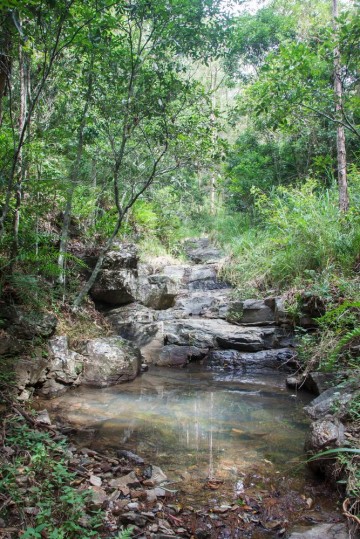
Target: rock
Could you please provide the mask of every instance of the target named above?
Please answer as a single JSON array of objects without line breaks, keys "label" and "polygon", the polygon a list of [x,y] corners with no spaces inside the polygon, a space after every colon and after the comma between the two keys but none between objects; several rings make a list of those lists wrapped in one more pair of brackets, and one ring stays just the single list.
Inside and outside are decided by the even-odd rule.
[{"label": "rock", "polygon": [[91,475],[89,480],[90,484],[94,486],[99,487],[102,485],[102,479],[99,477],[95,475]]},{"label": "rock", "polygon": [[119,478],[114,479],[109,482],[110,486],[118,489],[121,490],[125,487],[134,486],[138,486],[140,483],[135,473],[136,472],[130,472],[130,473],[126,475]]},{"label": "rock", "polygon": [[114,329],[120,336],[133,342],[138,346],[142,346],[151,341],[158,329],[158,324],[153,323],[157,321],[157,312],[150,309],[149,308],[138,303],[134,303],[129,305],[108,311],[105,315]]},{"label": "rock", "polygon": [[42,423],[42,424],[51,425],[51,420],[49,414],[47,410],[43,410],[36,413],[36,421]]},{"label": "rock", "polygon": [[209,366],[226,368],[231,369],[236,369],[241,368],[247,372],[252,372],[266,369],[280,369],[285,370],[290,368],[289,365],[295,354],[294,349],[285,348],[281,349],[267,350],[251,353],[246,353],[235,350],[214,350],[209,353],[206,361]]},{"label": "rock", "polygon": [[294,326],[294,318],[288,311],[285,303],[285,299],[281,297],[275,298],[275,302],[274,315],[276,324],[282,326]]},{"label": "rock", "polygon": [[138,511],[140,506],[138,502],[131,502],[127,504],[127,509],[128,507],[129,511]]},{"label": "rock", "polygon": [[166,275],[156,274],[158,275],[152,275],[148,277],[143,277],[138,280],[136,295],[137,300],[144,305],[155,310],[160,310],[167,309],[173,306],[178,292],[178,284]]},{"label": "rock", "polygon": [[165,473],[162,471],[160,467],[153,465],[152,468],[152,473],[150,479],[152,481],[156,484],[160,484],[167,480],[168,479]]},{"label": "rock", "polygon": [[150,503],[152,503],[156,502],[157,498],[155,491],[155,489],[148,489],[150,490],[146,490],[147,501]]},{"label": "rock", "polygon": [[57,320],[56,316],[51,314],[38,312],[33,310],[28,312],[18,306],[12,305],[0,305],[0,317],[2,321],[2,329],[7,330],[7,333],[19,339],[31,340],[35,337],[39,337],[46,338],[51,336],[55,331],[57,324]]},{"label": "rock", "polygon": [[159,497],[165,497],[166,495],[166,491],[162,488],[158,487],[157,486],[154,490],[156,496]]},{"label": "rock", "polygon": [[[217,272],[214,266],[204,265],[198,265],[190,268],[190,273],[188,277],[188,282],[189,284],[193,283],[197,281],[216,281],[217,277]],[[191,285],[189,288],[191,289]]]},{"label": "rock", "polygon": [[304,388],[313,393],[317,395],[321,394],[328,389],[336,385],[338,381],[339,375],[334,373],[310,372],[306,378],[304,384]]},{"label": "rock", "polygon": [[304,407],[304,410],[310,418],[317,420],[318,419],[323,418],[328,414],[332,414],[336,409],[338,417],[346,416],[347,411],[346,408],[347,403],[351,401],[354,397],[354,393],[351,387],[334,387],[325,391],[315,399],[308,406]]},{"label": "rock", "polygon": [[328,449],[330,449],[342,446],[345,440],[345,426],[336,418],[327,418],[329,419],[324,419],[313,422],[310,427],[310,432],[305,444],[305,449],[314,453]]},{"label": "rock", "polygon": [[90,292],[93,300],[103,302],[112,305],[122,305],[136,301],[137,276],[132,269],[102,269],[100,272],[98,277]]},{"label": "rock", "polygon": [[274,328],[253,328],[237,326],[232,325],[225,321],[221,320],[204,319],[200,320],[192,319],[181,319],[164,323],[164,340],[165,344],[176,344],[182,346],[186,345],[204,349],[209,348],[220,348],[254,352],[271,347],[277,344],[276,339],[276,333]]},{"label": "rock", "polygon": [[12,356],[22,351],[25,345],[18,339],[14,336],[3,330],[0,330],[0,356],[11,354]]},{"label": "rock", "polygon": [[130,451],[122,450],[118,450],[116,454],[120,457],[125,457],[125,458],[134,462],[137,464],[141,465],[144,464],[144,459],[139,456],[136,454]]},{"label": "rock", "polygon": [[301,375],[297,375],[299,376],[288,376],[286,379],[286,385],[290,388],[296,389],[299,388],[303,388],[304,386],[304,377]]},{"label": "rock", "polygon": [[134,524],[139,527],[142,528],[146,525],[146,518],[142,517],[141,515],[136,513],[132,511],[120,515],[120,521],[125,524]]},{"label": "rock", "polygon": [[201,239],[187,240],[184,245],[186,254],[191,260],[197,264],[213,261],[217,261],[223,258],[223,253],[221,250],[214,247],[210,244],[210,240],[207,238],[199,238]]},{"label": "rock", "polygon": [[242,324],[263,325],[271,324],[275,323],[275,317],[274,310],[269,307],[269,301],[263,300],[249,299],[242,302],[232,302],[229,307],[229,311],[233,317],[237,314],[236,321]]},{"label": "rock", "polygon": [[56,382],[64,384],[77,385],[80,383],[79,375],[83,370],[84,357],[68,348],[68,340],[67,336],[58,336],[53,338],[49,341],[50,361],[50,367],[48,377],[54,378]]},{"label": "rock", "polygon": [[199,360],[205,357],[207,353],[207,349],[202,349],[192,346],[185,346],[169,345],[163,347],[160,353],[159,359],[155,360],[155,364],[159,366],[183,366],[192,361]]},{"label": "rock", "polygon": [[77,353],[68,349],[68,341],[66,336],[58,336],[49,340],[49,353],[47,358],[41,357],[28,360],[18,360],[15,367],[16,379],[16,385],[20,392],[20,398],[24,400],[26,397],[26,391],[30,392],[36,390],[37,393],[46,398],[53,398],[63,394],[71,387],[80,383],[80,379],[79,375],[83,367],[84,357]]},{"label": "rock", "polygon": [[51,378],[46,380],[42,386],[37,390],[37,393],[44,398],[50,399],[58,397],[66,393],[69,387]]},{"label": "rock", "polygon": [[108,497],[105,491],[105,490],[98,486],[90,486],[89,491],[90,489],[91,495],[91,504],[93,508],[98,509],[102,508],[103,504],[107,501]]},{"label": "rock", "polygon": [[180,283],[184,281],[186,273],[188,269],[188,265],[169,265],[171,266],[166,266],[162,269],[162,273],[167,276],[174,281]]},{"label": "rock", "polygon": [[292,532],[288,539],[348,539],[349,535],[346,524],[341,522],[342,523],[327,523],[319,524],[313,527],[309,528],[302,528],[297,531]]},{"label": "rock", "polygon": [[32,359],[17,359],[15,366],[15,372],[16,386],[20,391],[26,388],[33,387],[38,384],[44,383],[46,381],[47,371],[47,363],[45,358],[36,358]]},{"label": "rock", "polygon": [[141,357],[140,351],[130,343],[118,337],[101,338],[94,339],[87,342],[84,352],[85,357],[84,370],[82,377],[82,382],[86,385],[91,385],[97,387],[105,387],[117,384],[134,379],[140,371]]}]

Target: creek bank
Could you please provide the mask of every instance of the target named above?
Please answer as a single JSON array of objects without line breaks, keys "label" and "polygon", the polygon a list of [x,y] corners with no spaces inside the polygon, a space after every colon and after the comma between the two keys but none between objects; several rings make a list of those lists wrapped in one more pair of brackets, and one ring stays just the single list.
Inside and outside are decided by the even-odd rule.
[{"label": "creek bank", "polygon": [[[263,474],[259,468],[237,483],[236,490],[224,492],[222,481],[210,478],[204,479],[199,487],[202,492],[206,492],[208,501],[200,507],[188,498],[186,486],[193,483],[191,471],[185,473],[180,481],[172,482],[159,467],[143,460],[136,454],[119,450],[108,454],[100,453],[95,450],[71,443],[64,447],[65,462],[70,472],[74,474],[72,484],[81,492],[88,491],[87,513],[82,516],[81,525],[86,528],[94,511],[102,510],[104,518],[103,525],[98,531],[99,537],[108,538],[124,527],[131,526],[133,535],[142,539],[162,539],[166,537],[200,539],[233,539],[277,537],[287,537],[294,520],[305,525],[311,522],[321,522],[321,518],[336,525],[339,532],[344,529],[344,525],[337,523],[336,513],[319,514],[314,503],[317,494],[314,488],[300,494],[290,489],[287,478],[274,475],[270,478]],[[53,424],[47,412],[43,410],[34,418],[35,428],[47,428],[56,440],[64,439],[63,431],[69,432],[68,428]],[[18,478],[22,489],[30,487],[33,479],[20,471]],[[0,449],[7,458],[12,455],[11,446]],[[11,527],[11,511],[3,526]],[[25,505],[25,512],[31,515],[34,508]],[[321,535],[322,539],[332,538],[331,535]],[[76,438],[77,433],[73,431],[72,436]],[[8,534],[9,539],[13,536],[13,532]]]}]

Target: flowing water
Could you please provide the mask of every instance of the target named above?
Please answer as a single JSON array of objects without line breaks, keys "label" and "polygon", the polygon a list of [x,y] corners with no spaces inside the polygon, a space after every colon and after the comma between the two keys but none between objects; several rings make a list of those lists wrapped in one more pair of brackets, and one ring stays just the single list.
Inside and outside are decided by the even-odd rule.
[{"label": "flowing water", "polygon": [[190,474],[191,480],[220,479],[239,486],[242,478],[254,465],[273,473],[292,474],[303,455],[304,436],[308,424],[301,408],[311,399],[304,393],[295,394],[286,389],[283,376],[278,373],[251,377],[233,373],[210,371],[200,365],[193,364],[185,369],[153,368],[130,383],[101,390],[81,387],[47,404],[49,411],[58,419],[62,419],[76,426],[85,427],[78,435],[83,444],[98,450],[113,449],[126,449],[137,453],[149,461],[162,467],[167,474],[175,480]]}]

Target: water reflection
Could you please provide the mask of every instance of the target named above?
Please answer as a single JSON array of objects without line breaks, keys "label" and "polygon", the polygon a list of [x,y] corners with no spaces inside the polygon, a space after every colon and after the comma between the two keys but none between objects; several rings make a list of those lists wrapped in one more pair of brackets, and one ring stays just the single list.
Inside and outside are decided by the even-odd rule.
[{"label": "water reflection", "polygon": [[280,469],[288,462],[302,454],[305,424],[302,408],[307,397],[301,396],[294,397],[286,389],[280,375],[250,379],[245,379],[238,375],[203,370],[201,366],[193,366],[189,369],[175,370],[155,368],[131,383],[102,390],[83,388],[70,392],[50,403],[52,413],[76,425],[91,427],[93,435],[90,441],[85,435],[84,443],[91,444],[98,449],[115,448],[132,450],[169,469],[180,473],[186,470],[198,477],[228,477],[247,470],[255,462],[265,462]]}]

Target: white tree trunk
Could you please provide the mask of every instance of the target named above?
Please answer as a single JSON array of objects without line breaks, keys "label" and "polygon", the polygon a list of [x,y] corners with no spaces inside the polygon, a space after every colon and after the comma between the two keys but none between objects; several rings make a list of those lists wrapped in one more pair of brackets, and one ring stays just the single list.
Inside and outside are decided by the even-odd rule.
[{"label": "white tree trunk", "polygon": [[[339,199],[339,207],[342,212],[346,212],[349,207],[349,201],[347,179],[346,144],[344,126],[338,123],[337,128],[337,155],[338,177]],[[336,118],[340,123],[343,115],[342,112],[342,94],[341,71],[340,49],[337,45],[334,50],[334,86],[335,102]],[[333,22],[335,35],[337,34],[338,26],[337,22],[338,12],[338,0],[333,0]]]}]

